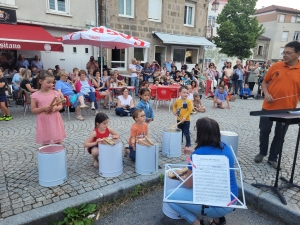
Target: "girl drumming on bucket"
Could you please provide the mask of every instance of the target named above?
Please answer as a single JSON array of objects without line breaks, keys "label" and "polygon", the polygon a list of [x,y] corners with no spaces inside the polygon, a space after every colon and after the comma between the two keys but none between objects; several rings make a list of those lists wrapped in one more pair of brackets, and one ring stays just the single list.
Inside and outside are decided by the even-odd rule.
[{"label": "girl drumming on bucket", "polygon": [[89,148],[87,149],[90,154],[92,154],[93,160],[93,165],[96,169],[97,168],[99,167],[98,160],[98,143],[102,143],[103,142],[103,138],[107,138],[111,134],[113,139],[117,139],[120,137],[119,136],[114,130],[109,127],[108,126],[109,120],[108,116],[104,113],[99,113],[98,112],[95,118],[95,128],[87,139],[84,144],[84,148],[85,147]]},{"label": "girl drumming on bucket", "polygon": [[41,145],[56,144],[61,144],[64,139],[66,135],[63,122],[61,116],[59,112],[62,108],[62,96],[58,91],[53,90],[54,80],[54,75],[49,73],[49,72],[44,70],[40,72],[37,78],[38,82],[38,88],[40,89],[31,95],[31,113],[37,114],[36,121],[36,142]]}]

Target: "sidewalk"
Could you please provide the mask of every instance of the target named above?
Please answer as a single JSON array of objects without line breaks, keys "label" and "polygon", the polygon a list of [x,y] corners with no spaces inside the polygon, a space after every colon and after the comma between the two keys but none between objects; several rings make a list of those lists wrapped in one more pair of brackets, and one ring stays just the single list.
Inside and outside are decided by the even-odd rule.
[{"label": "sidewalk", "polygon": [[[23,108],[19,107],[10,108],[15,118],[11,122],[1,121],[0,128],[1,145],[0,152],[0,224],[35,224],[31,222],[38,220],[36,224],[43,224],[41,218],[51,215],[58,215],[64,208],[77,205],[84,202],[99,202],[111,196],[117,196],[127,189],[132,188],[137,184],[149,181],[155,182],[160,174],[165,172],[161,170],[158,174],[151,176],[141,176],[135,173],[135,166],[128,158],[124,158],[124,173],[117,178],[104,178],[99,175],[98,170],[93,167],[91,157],[83,147],[83,143],[94,127],[94,115],[84,115],[85,121],[78,121],[73,114],[70,121],[64,116],[65,127],[68,136],[64,143],[67,150],[68,170],[69,180],[60,186],[49,188],[39,186],[38,182],[37,159],[37,150],[39,146],[35,144],[35,117],[29,112],[23,117]],[[282,192],[288,202],[287,206],[283,205],[270,189],[258,189],[249,185],[256,182],[268,184],[273,184],[275,177],[275,170],[267,164],[266,159],[260,164],[254,163],[253,158],[258,152],[258,123],[259,117],[249,117],[249,111],[260,110],[262,100],[237,100],[231,104],[232,110],[213,109],[211,100],[204,99],[203,103],[208,108],[205,114],[192,115],[191,129],[193,143],[195,135],[193,128],[196,120],[201,117],[206,116],[216,119],[223,130],[236,131],[239,135],[239,145],[238,158],[242,168],[244,179],[246,195],[246,202],[263,210],[267,210],[272,215],[279,217],[287,223],[292,225],[300,216],[300,190],[295,188],[286,189]],[[157,142],[161,143],[163,129],[172,125],[176,122],[174,117],[169,111],[166,105],[159,108],[155,115],[155,121],[149,125],[150,136]],[[290,126],[287,134],[283,152],[281,176],[289,178],[293,158],[298,126]],[[121,140],[126,146],[130,127],[133,122],[132,117],[116,117],[113,111],[104,110],[110,118],[110,127],[114,128],[121,136]],[[180,163],[186,159],[186,155],[176,158],[167,158],[159,154],[159,168],[164,168],[164,163]],[[299,169],[296,165],[295,175],[295,183],[300,184]]]}]

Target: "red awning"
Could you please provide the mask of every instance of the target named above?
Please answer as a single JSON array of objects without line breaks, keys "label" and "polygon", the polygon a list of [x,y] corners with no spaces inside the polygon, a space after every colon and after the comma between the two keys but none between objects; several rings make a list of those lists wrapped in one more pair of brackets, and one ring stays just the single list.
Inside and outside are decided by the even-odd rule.
[{"label": "red awning", "polygon": [[60,42],[50,34],[46,30],[41,27],[37,26],[23,25],[4,24],[0,24],[0,49],[15,50],[28,50],[51,51],[62,51],[62,43]]}]

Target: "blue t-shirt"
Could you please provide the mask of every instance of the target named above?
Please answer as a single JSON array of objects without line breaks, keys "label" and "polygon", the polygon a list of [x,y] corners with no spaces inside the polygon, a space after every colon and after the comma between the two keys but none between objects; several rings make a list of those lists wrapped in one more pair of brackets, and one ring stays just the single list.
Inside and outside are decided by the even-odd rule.
[{"label": "blue t-shirt", "polygon": [[[229,160],[229,166],[230,168],[234,168],[234,159],[230,147],[225,144],[222,141],[221,145],[225,148],[221,149],[216,147],[211,146],[207,146],[201,147],[197,149],[193,152],[193,154],[202,155],[222,155],[226,156]],[[230,170],[230,181],[231,191],[237,198],[238,196],[238,187],[235,176],[235,170]],[[192,170],[192,167],[191,166],[187,167],[191,170]],[[231,200],[235,199],[233,198],[235,197],[231,196]],[[192,155],[190,158],[191,158],[192,161]]]},{"label": "blue t-shirt", "polygon": [[71,84],[67,83],[69,82],[64,82],[60,80],[59,80],[56,82],[55,89],[58,90],[60,89],[63,94],[63,95],[67,95],[68,96],[72,94],[74,94]]},{"label": "blue t-shirt", "polygon": [[215,95],[217,99],[222,100],[220,101],[225,102],[228,95],[226,91],[224,89],[224,92],[222,93],[219,92],[219,89],[216,89],[215,94],[213,95]]}]

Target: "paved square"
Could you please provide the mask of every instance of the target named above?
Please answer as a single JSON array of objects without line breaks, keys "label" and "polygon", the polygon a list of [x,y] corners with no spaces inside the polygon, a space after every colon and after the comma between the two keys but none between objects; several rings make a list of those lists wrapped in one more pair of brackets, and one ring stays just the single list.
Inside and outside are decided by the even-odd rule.
[{"label": "paved square", "polygon": [[[38,181],[37,158],[37,150],[40,146],[35,143],[35,116],[29,112],[23,117],[23,108],[14,106],[11,110],[14,118],[11,122],[0,121],[0,137],[1,141],[0,152],[0,219],[17,214],[93,190],[136,176],[134,164],[129,158],[124,158],[124,173],[117,178],[104,178],[99,175],[98,170],[93,167],[92,158],[83,147],[84,142],[94,127],[94,115],[84,112],[85,121],[81,122],[75,119],[74,113],[71,114],[71,121],[67,120],[67,115],[63,115],[67,136],[64,143],[67,150],[68,180],[63,185],[47,188],[39,186]],[[258,182],[268,184],[273,184],[276,171],[268,165],[265,157],[263,163],[256,164],[253,160],[258,151],[259,140],[258,117],[250,117],[248,112],[261,109],[262,100],[237,100],[231,104],[231,109],[213,109],[211,100],[204,99],[203,103],[208,108],[206,113],[192,115],[191,127],[192,141],[194,142],[195,133],[193,129],[195,123],[198,118],[209,117],[218,121],[222,129],[239,133],[239,145],[238,156],[244,176],[244,182],[249,183]],[[163,129],[172,126],[176,121],[172,113],[168,113],[168,105],[161,105],[155,115],[155,120],[149,126],[150,135],[156,142],[161,143]],[[298,126],[294,125],[289,128],[284,145],[282,163],[282,169],[279,175],[289,178],[292,165]],[[130,128],[133,122],[131,117],[116,117],[113,111],[104,110],[110,118],[110,126],[120,134],[122,143],[126,146]],[[290,207],[299,212],[300,208],[300,189],[291,188],[282,191]],[[162,156],[160,151],[159,164],[163,169],[164,164],[181,162],[186,159],[186,155],[176,158],[167,158]],[[295,174],[295,183],[300,184],[300,168],[297,164]],[[268,189],[261,189],[267,192],[274,193]]]}]

